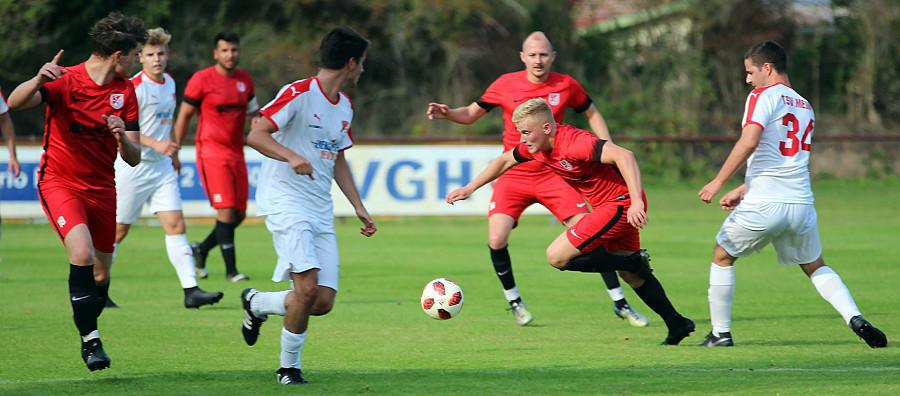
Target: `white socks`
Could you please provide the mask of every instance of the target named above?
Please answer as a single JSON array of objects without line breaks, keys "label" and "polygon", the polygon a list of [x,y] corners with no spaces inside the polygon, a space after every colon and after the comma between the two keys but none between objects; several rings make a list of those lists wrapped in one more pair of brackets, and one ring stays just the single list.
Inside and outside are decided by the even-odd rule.
[{"label": "white socks", "polygon": [[510,302],[514,301],[520,298],[520,295],[517,289],[517,287],[513,287],[513,288],[508,290],[504,290],[504,294],[507,300]]},{"label": "white socks", "polygon": [[82,341],[85,342],[95,339],[100,337],[99,330],[95,330],[91,332],[88,335],[82,336]]},{"label": "white socks", "polygon": [[822,266],[813,273],[810,277],[813,284],[821,296],[833,306],[841,315],[845,322],[849,324],[851,318],[861,314],[854,301],[849,291],[838,275],[829,266]]},{"label": "white socks", "polygon": [[[305,332],[298,334],[293,333],[282,327],[280,362],[280,367],[285,368],[301,368],[301,350],[304,344],[307,332]],[[253,298],[255,300],[259,295]]]},{"label": "white socks", "polygon": [[625,297],[621,287],[617,287],[617,288],[607,290],[612,301],[618,301],[624,299]]},{"label": "white socks", "polygon": [[710,270],[708,297],[710,308],[710,316],[713,334],[717,336],[724,332],[730,332],[731,316],[731,310],[733,301],[735,285],[735,277],[734,266],[727,267],[721,267],[712,262]]},{"label": "white socks", "polygon": [[166,248],[169,260],[175,269],[182,288],[190,288],[198,286],[194,266],[194,261],[191,249],[185,234],[179,234],[177,235],[166,235],[165,240]]},{"label": "white socks", "polygon": [[286,315],[285,299],[292,290],[284,290],[286,291],[274,292],[258,292],[251,300],[251,311],[254,315],[261,316],[265,316],[269,314],[274,314],[282,316]]}]

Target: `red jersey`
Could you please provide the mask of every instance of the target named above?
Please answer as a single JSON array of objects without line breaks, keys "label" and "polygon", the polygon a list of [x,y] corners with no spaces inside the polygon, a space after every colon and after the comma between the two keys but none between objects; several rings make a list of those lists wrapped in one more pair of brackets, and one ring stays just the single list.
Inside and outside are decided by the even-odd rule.
[{"label": "red jersey", "polygon": [[255,98],[255,89],[251,76],[239,68],[227,76],[218,73],[215,66],[210,66],[195,73],[188,82],[184,94],[184,101],[198,108],[199,118],[196,140],[198,157],[243,161],[243,147],[245,143],[244,128],[249,103]]},{"label": "red jersey", "polygon": [[115,191],[115,172],[114,163],[118,150],[118,142],[109,130],[102,115],[115,115],[123,119],[127,131],[139,131],[139,107],[133,86],[128,79],[117,77],[107,84],[100,86],[93,82],[83,63],[67,68],[67,73],[58,79],[43,85],[40,91],[42,99],[46,103],[45,130],[43,140],[44,153],[41,160],[39,179],[41,183],[46,181],[61,182],[70,188],[85,192],[95,192],[99,190]]},{"label": "red jersey", "polygon": [[533,160],[537,163],[545,165],[582,194],[594,208],[606,203],[614,202],[626,205],[630,205],[629,191],[625,182],[617,167],[600,162],[603,145],[607,141],[598,138],[590,132],[566,125],[558,125],[556,136],[553,143],[553,149],[549,152],[538,152],[531,154],[525,144],[519,144],[513,153],[517,161],[522,162]]},{"label": "red jersey", "polygon": [[[561,123],[566,108],[571,108],[580,113],[588,109],[593,102],[578,81],[566,74],[551,72],[546,81],[539,83],[533,83],[527,79],[527,71],[523,70],[502,75],[490,85],[484,93],[476,102],[487,111],[499,106],[503,109],[504,128],[503,135],[504,152],[514,148],[520,143],[520,135],[511,119],[514,110],[525,101],[536,98],[544,98],[550,106],[557,124]],[[539,163],[520,165],[506,173],[522,174],[549,171],[540,169]]]}]

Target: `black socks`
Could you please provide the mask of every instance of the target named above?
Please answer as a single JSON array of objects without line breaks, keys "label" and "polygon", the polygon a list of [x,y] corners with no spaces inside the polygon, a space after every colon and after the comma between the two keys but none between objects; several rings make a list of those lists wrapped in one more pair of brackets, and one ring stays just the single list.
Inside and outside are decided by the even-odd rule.
[{"label": "black socks", "polygon": [[78,266],[70,264],[69,284],[70,300],[72,306],[74,322],[81,336],[85,336],[97,329],[97,318],[102,308],[102,302],[99,289],[94,280],[93,271],[93,265],[89,266]]},{"label": "black socks", "polygon": [[655,276],[650,275],[641,287],[634,289],[635,293],[643,300],[645,304],[655,312],[665,321],[668,328],[678,327],[683,323],[678,320],[683,317],[678,313],[666,295],[662,286]]},{"label": "black socks", "polygon": [[623,270],[631,272],[635,272],[639,265],[642,259],[641,252],[636,252],[628,256],[622,256],[610,254],[602,249],[598,249],[591,252],[574,257],[560,270],[567,271],[592,272],[606,273],[618,270]]},{"label": "black socks", "polygon": [[234,243],[234,239],[236,223],[226,223],[217,221],[214,230],[215,238],[219,245],[226,268],[226,274],[229,276],[236,275],[238,272],[236,268],[236,259]]},{"label": "black socks", "polygon": [[[602,272],[601,274],[607,289],[610,290],[615,289],[621,287],[618,276],[615,272]],[[597,249],[600,250],[602,249]]]},{"label": "black socks", "polygon": [[511,261],[507,246],[497,250],[490,248],[490,254],[494,269],[503,286],[504,290],[510,290],[516,286],[514,277],[511,266]]}]

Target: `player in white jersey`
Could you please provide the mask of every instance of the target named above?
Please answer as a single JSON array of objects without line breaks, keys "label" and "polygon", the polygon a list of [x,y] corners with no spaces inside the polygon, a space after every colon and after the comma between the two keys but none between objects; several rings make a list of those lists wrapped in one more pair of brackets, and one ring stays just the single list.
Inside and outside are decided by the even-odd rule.
[{"label": "player in white jersey", "polygon": [[283,87],[274,99],[260,111],[261,117],[254,120],[247,143],[267,157],[263,162],[256,195],[259,214],[266,217],[266,225],[272,235],[277,258],[273,281],[292,281],[292,288],[279,292],[262,292],[249,288],[243,291],[241,298],[244,309],[242,331],[246,344],[255,345],[260,327],[270,313],[284,316],[281,338],[280,368],[276,372],[276,380],[282,384],[305,384],[302,376],[300,353],[306,338],[309,316],[325,315],[332,309],[338,286],[339,259],[332,206],[331,188],[333,179],[354,208],[363,225],[360,233],[368,238],[376,232],[376,227],[360,198],[343,151],[352,146],[351,126],[353,111],[350,100],[340,89],[346,86],[355,87],[363,69],[368,41],[350,28],[343,27],[331,30],[320,44],[320,69],[315,77],[297,81]]},{"label": "player in white jersey", "polygon": [[130,79],[134,85],[140,111],[141,141],[142,146],[141,163],[134,167],[129,166],[118,157],[115,168],[117,197],[116,224],[116,249],[129,232],[131,224],[140,216],[144,204],[149,204],[150,210],[158,216],[166,236],[165,241],[168,257],[176,272],[184,292],[184,306],[189,309],[217,303],[224,294],[220,292],[207,292],[199,288],[194,270],[192,251],[185,234],[185,225],[177,174],[171,157],[180,147],[171,140],[172,121],[176,103],[175,94],[175,84],[171,76],[165,72],[168,56],[168,44],[172,36],[162,28],[148,29],[148,40],[139,54],[143,70]]},{"label": "player in white jersey", "polygon": [[746,82],[756,88],[749,94],[745,107],[741,136],[715,178],[701,189],[697,195],[706,203],[711,202],[734,172],[746,161],[747,169],[744,184],[725,194],[719,201],[722,208],[731,212],[718,233],[711,266],[708,294],[712,329],[701,346],[734,346],[731,331],[731,309],[734,292],[734,262],[761,249],[771,242],[782,265],[798,265],[811,280],[818,293],[837,310],[851,329],[872,348],[887,346],[887,338],[882,332],[863,318],[849,291],[838,275],[823,261],[808,167],[815,121],[814,111],[810,103],[791,88],[787,72],[787,54],[780,45],[772,41],[765,41],[750,48],[744,56]]}]

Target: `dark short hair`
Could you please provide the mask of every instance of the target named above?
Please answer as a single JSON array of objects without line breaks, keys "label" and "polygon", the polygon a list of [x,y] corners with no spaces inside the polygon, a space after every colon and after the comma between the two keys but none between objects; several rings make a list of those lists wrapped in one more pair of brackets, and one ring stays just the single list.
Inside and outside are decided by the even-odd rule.
[{"label": "dark short hair", "polygon": [[112,12],[107,16],[95,23],[89,32],[89,36],[93,43],[93,48],[92,53],[100,56],[107,57],[118,51],[125,53],[134,49],[147,41],[147,32],[142,20],[136,17],[128,16],[118,12]]},{"label": "dark short hair", "polygon": [[369,41],[349,27],[337,27],[328,32],[322,40],[320,46],[320,51],[319,56],[320,66],[329,69],[341,69],[352,58],[359,61],[367,49]]},{"label": "dark short hair", "polygon": [[786,73],[788,68],[787,57],[786,51],[781,45],[774,41],[764,41],[753,46],[744,54],[744,59],[749,59],[758,67],[765,63],[771,63],[775,70],[780,73]]},{"label": "dark short hair", "polygon": [[215,35],[213,43],[213,47],[216,48],[219,41],[223,41],[237,45],[241,44],[240,43],[240,38],[238,34],[230,31],[226,31],[224,32],[220,32]]}]

